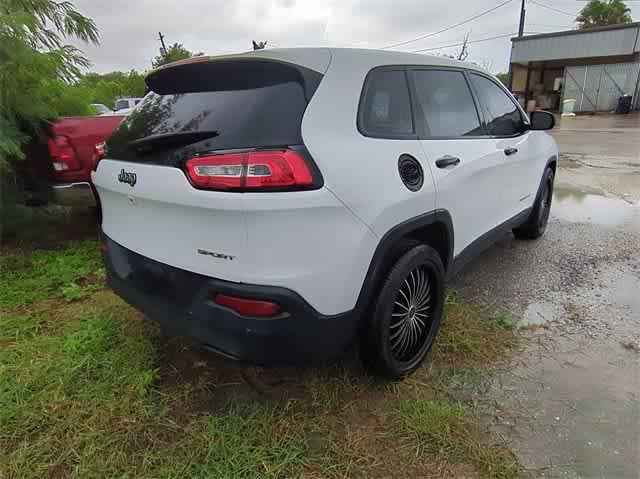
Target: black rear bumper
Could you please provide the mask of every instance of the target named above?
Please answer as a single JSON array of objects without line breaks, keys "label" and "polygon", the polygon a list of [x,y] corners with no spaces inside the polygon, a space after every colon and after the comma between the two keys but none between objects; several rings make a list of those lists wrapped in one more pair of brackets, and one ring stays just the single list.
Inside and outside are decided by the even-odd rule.
[{"label": "black rear bumper", "polygon": [[[129,250],[103,235],[106,248],[103,257],[107,271],[107,281],[110,287],[126,301],[146,315],[171,334],[191,337],[211,349],[227,357],[262,365],[290,365],[319,362],[335,358],[348,348],[355,338],[357,327],[357,315],[351,312],[330,316],[321,315],[299,295],[287,288],[228,282],[165,265]],[[273,301],[279,304],[283,313],[273,318],[252,318],[241,316],[232,310],[211,301],[215,294],[224,294],[246,298]]]}]

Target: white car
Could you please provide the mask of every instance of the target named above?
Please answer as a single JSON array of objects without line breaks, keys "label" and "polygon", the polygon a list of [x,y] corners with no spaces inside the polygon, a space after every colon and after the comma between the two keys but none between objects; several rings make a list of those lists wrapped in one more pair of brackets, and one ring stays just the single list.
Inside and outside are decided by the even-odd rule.
[{"label": "white car", "polygon": [[151,92],[111,136],[93,177],[102,207],[103,253],[112,289],[172,333],[189,336],[227,357],[264,365],[297,363],[334,358],[357,340],[367,364],[386,377],[399,378],[416,370],[427,355],[441,322],[446,278],[511,228],[518,238],[536,238],[543,234],[549,214],[558,152],[554,140],[543,130],[554,127],[553,115],[537,111],[529,118],[496,78],[475,66],[438,57],[387,51],[318,48],[266,50],[237,55],[196,59],[154,71],[146,79]]},{"label": "white car", "polygon": [[144,99],[140,97],[123,97],[121,98],[117,98],[115,102],[114,109],[115,114],[121,114],[124,112],[129,112]]},{"label": "white car", "polygon": [[98,115],[106,115],[113,114],[113,111],[105,105],[104,104],[96,103],[91,104],[91,105],[96,111]]}]

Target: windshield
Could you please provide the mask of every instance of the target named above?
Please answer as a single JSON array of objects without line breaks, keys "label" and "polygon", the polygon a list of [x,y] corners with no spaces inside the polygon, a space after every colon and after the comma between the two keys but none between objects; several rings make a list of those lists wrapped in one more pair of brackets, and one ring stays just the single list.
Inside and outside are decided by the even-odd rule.
[{"label": "windshield", "polygon": [[92,104],[92,107],[96,110],[98,114],[102,114],[111,112],[111,110],[109,108],[102,104]]},{"label": "windshield", "polygon": [[129,108],[129,100],[117,100],[115,104],[115,110],[117,111],[122,109]]}]

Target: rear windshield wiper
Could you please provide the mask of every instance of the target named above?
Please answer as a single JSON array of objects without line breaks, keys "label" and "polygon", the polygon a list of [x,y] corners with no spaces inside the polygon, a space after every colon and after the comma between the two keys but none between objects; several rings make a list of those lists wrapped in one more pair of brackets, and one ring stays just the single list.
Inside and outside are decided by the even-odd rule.
[{"label": "rear windshield wiper", "polygon": [[219,135],[218,130],[201,130],[203,131],[179,132],[175,132],[148,136],[129,142],[128,146],[140,152],[145,152],[164,147],[176,147],[190,144],[198,141],[215,137]]}]

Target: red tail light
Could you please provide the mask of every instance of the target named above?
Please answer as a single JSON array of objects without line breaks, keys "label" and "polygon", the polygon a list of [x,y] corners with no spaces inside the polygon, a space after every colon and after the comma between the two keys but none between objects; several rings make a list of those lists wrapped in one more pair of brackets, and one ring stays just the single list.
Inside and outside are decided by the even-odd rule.
[{"label": "red tail light", "polygon": [[281,310],[278,304],[268,301],[249,299],[226,295],[221,294],[217,294],[213,299],[215,303],[232,309],[244,316],[261,317],[266,317],[275,316],[279,314]]},{"label": "red tail light", "polygon": [[71,171],[80,169],[81,167],[74,149],[67,136],[58,135],[53,138],[48,140],[48,147],[50,155],[53,161],[54,170],[58,172],[63,171]]},{"label": "red tail light", "polygon": [[105,142],[101,142],[101,143],[96,144],[94,148],[94,152],[92,162],[92,167],[93,171],[96,171],[99,162],[105,155]]},{"label": "red tail light", "polygon": [[291,150],[271,150],[269,151],[259,151],[201,156],[190,159],[186,164],[188,175],[193,185],[199,188],[218,190],[233,190],[254,191],[268,189],[303,189],[313,186],[314,182],[313,176],[307,162],[298,152]]}]

